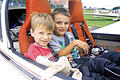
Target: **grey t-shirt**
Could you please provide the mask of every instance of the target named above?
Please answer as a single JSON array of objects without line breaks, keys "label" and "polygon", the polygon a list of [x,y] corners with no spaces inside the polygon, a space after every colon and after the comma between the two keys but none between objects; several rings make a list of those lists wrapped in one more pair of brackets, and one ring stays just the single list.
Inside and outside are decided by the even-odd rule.
[{"label": "grey t-shirt", "polygon": [[[53,34],[52,39],[49,44],[50,44],[50,45],[55,52],[62,50],[64,47],[65,49],[65,41],[64,37],[60,37]],[[72,33],[70,32],[68,32],[64,33],[68,36],[70,43],[75,39]],[[77,58],[78,56],[78,51],[75,47],[71,53],[73,54],[73,58]]]}]

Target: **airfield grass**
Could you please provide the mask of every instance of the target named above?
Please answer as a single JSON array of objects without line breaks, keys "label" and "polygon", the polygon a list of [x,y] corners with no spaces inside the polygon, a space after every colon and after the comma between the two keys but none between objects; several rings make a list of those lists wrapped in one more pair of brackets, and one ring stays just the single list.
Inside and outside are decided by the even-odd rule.
[{"label": "airfield grass", "polygon": [[83,13],[93,13],[93,11],[91,10],[83,10]]},{"label": "airfield grass", "polygon": [[[117,19],[114,17],[95,17],[92,15],[84,15],[84,17],[88,25],[88,26],[95,27],[103,27],[111,24],[117,22],[112,20],[113,19]],[[117,21],[120,21],[120,19],[119,17]]]},{"label": "airfield grass", "polygon": [[[95,27],[103,27],[111,24],[117,22],[112,20],[113,19],[117,19],[115,18],[117,17],[95,17],[92,15],[84,15],[84,17],[88,25],[88,26]],[[87,13],[93,13],[93,11],[91,10],[85,10],[82,12]],[[116,21],[120,21],[120,18],[117,18],[119,20]]]}]

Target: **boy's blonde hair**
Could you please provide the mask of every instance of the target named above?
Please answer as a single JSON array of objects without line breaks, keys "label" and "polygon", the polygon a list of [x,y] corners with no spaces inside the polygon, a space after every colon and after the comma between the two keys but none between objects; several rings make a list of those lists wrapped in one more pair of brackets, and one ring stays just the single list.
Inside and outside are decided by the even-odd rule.
[{"label": "boy's blonde hair", "polygon": [[64,8],[56,8],[51,14],[52,19],[54,20],[55,19],[55,15],[60,14],[62,14],[70,18],[70,15],[68,11]]},{"label": "boy's blonde hair", "polygon": [[48,13],[38,13],[36,12],[31,15],[32,16],[31,21],[31,28],[33,31],[37,28],[36,27],[43,25],[45,25],[46,29],[50,31],[53,31],[54,29],[54,23],[51,17]]}]

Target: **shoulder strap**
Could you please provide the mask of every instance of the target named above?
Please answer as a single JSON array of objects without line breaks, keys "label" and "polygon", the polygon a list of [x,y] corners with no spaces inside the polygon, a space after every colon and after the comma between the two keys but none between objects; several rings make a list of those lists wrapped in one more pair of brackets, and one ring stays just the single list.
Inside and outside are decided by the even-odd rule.
[{"label": "shoulder strap", "polygon": [[64,34],[65,43],[65,47],[69,45],[70,43],[70,42],[69,38],[67,34]]},{"label": "shoulder strap", "polygon": [[60,59],[59,58],[58,54],[52,49],[49,43],[48,44],[48,48],[50,49],[56,60]]},{"label": "shoulder strap", "polygon": [[77,32],[74,26],[74,24],[71,24],[70,26],[73,34],[75,38],[75,39],[79,39]]},{"label": "shoulder strap", "polygon": [[88,44],[90,48],[92,48],[92,44],[90,40],[89,35],[88,36],[84,28],[84,22],[83,22],[79,24],[82,28],[83,34],[85,34],[87,44]]},{"label": "shoulder strap", "polygon": [[82,27],[83,34],[85,34],[87,44],[88,44],[90,48],[89,49],[89,55],[91,55],[92,46],[93,46],[92,42],[90,40],[89,35],[87,35],[87,33],[84,28],[84,22],[80,23],[82,24],[78,24]]},{"label": "shoulder strap", "polygon": [[[83,22],[78,25],[80,25],[82,29],[83,35],[85,35],[87,44],[89,45],[90,49],[89,51],[90,51],[91,51],[92,47],[92,44],[90,40],[89,35],[88,36],[84,28],[84,22]],[[74,24],[71,25],[72,32],[75,38],[75,39],[79,39],[77,32],[74,26]],[[88,52],[90,53],[91,53],[91,52]]]}]

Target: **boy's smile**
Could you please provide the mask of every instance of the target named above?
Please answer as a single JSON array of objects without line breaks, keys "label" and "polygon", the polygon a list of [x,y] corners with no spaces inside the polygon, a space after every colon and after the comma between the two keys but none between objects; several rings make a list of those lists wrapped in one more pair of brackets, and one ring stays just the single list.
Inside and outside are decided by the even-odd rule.
[{"label": "boy's smile", "polygon": [[36,28],[33,32],[31,28],[31,34],[33,38],[34,36],[35,43],[36,43],[43,47],[47,48],[47,45],[51,39],[53,32],[47,29],[46,29],[45,25],[41,25],[40,27],[36,27]]},{"label": "boy's smile", "polygon": [[70,18],[64,15],[59,13],[60,14],[56,14],[55,17],[54,21],[55,25],[54,34],[57,34],[55,35],[59,36],[63,37],[65,32],[67,31],[69,24]]}]

